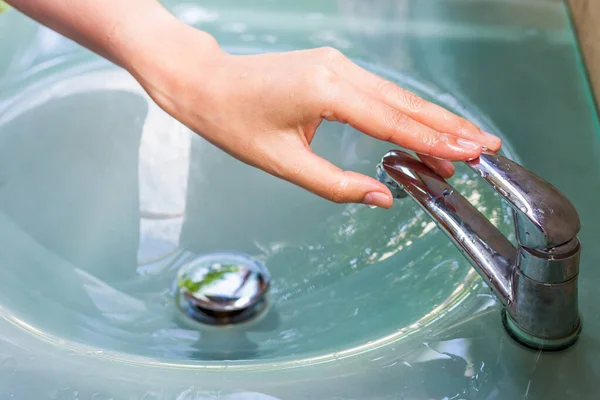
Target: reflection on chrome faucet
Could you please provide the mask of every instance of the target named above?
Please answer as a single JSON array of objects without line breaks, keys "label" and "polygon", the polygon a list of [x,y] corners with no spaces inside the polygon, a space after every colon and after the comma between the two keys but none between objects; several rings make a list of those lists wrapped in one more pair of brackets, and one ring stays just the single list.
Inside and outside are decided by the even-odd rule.
[{"label": "reflection on chrome faucet", "polygon": [[483,153],[479,159],[468,162],[469,166],[502,195],[514,210],[515,229],[519,246],[516,250],[508,239],[469,202],[444,180],[410,155],[399,151],[391,151],[384,157],[378,171],[378,176],[399,198],[405,193],[416,201],[467,257],[504,305],[503,318],[505,326],[513,338],[530,347],[548,350],[558,350],[570,346],[577,340],[581,327],[577,302],[577,281],[580,247],[577,236],[580,226],[578,214],[566,197],[551,185],[511,160],[493,153]]}]

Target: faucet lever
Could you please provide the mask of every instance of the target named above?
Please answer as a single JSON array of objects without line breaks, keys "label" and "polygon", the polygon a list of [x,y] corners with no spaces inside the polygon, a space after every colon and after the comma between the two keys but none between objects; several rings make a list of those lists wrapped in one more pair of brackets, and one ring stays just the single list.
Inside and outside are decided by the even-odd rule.
[{"label": "faucet lever", "polygon": [[571,202],[555,187],[515,162],[503,156],[489,152],[483,152],[479,158],[467,162],[468,166],[476,172],[500,194],[512,207],[515,211],[516,234],[520,245],[532,249],[548,251],[569,242],[575,238],[580,228],[580,222],[578,214]]},{"label": "faucet lever", "polygon": [[466,163],[488,182],[514,209],[515,225],[518,241],[517,248],[482,214],[464,197],[442,178],[411,155],[397,150],[386,153],[378,167],[377,178],[391,189],[396,198],[412,197],[464,254],[493,291],[504,307],[502,315],[505,328],[514,339],[532,348],[557,351],[575,343],[581,330],[577,298],[577,282],[579,267],[580,244],[576,236],[580,228],[579,216],[571,202],[553,186],[515,162],[494,153],[484,153],[477,159]]}]

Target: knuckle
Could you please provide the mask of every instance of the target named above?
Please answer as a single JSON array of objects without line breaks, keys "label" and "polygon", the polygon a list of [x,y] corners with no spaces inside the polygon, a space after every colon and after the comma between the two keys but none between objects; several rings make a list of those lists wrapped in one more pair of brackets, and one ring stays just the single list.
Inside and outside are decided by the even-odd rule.
[{"label": "knuckle", "polygon": [[399,87],[390,81],[383,79],[382,79],[378,81],[377,86],[378,91],[385,97],[392,98],[397,98],[399,94],[399,90],[401,90]]},{"label": "knuckle", "polygon": [[391,109],[387,114],[385,119],[385,123],[395,132],[402,131],[406,131],[409,127],[411,119],[405,114],[395,109]]},{"label": "knuckle", "polygon": [[320,108],[324,108],[328,111],[333,108],[335,98],[340,78],[332,71],[326,67],[317,65],[317,66],[310,67],[307,73],[307,86],[314,95],[315,104]]},{"label": "knuckle", "polygon": [[435,149],[437,144],[436,141],[432,137],[428,137],[423,143],[424,143],[424,150],[426,155],[431,155]]},{"label": "knuckle", "polygon": [[326,46],[318,49],[317,50],[320,55],[324,61],[328,64],[329,64],[338,59],[344,57],[341,51],[338,50],[332,47]]},{"label": "knuckle", "polygon": [[434,155],[435,153],[442,141],[445,137],[441,137],[441,138],[435,135],[431,134],[432,135],[425,135],[422,141],[424,150],[422,151],[426,155]]},{"label": "knuckle", "polygon": [[426,108],[428,103],[421,97],[408,90],[402,88],[387,80],[381,80],[378,84],[378,91],[385,97],[403,105],[409,111],[414,112],[418,112],[422,111]]},{"label": "knuckle", "polygon": [[418,112],[422,111],[426,108],[427,102],[419,96],[410,91],[404,89],[400,89],[402,93],[403,100],[408,110],[414,112]]},{"label": "knuckle", "polygon": [[309,71],[311,81],[317,88],[321,88],[330,86],[337,83],[339,81],[339,77],[335,73],[325,66],[321,66],[317,65],[310,68]]},{"label": "knuckle", "polygon": [[466,133],[478,130],[474,124],[461,117],[457,116],[456,127],[457,133]]},{"label": "knuckle", "polygon": [[344,177],[331,186],[330,186],[328,194],[328,198],[335,203],[340,204],[346,202],[346,194],[349,182],[347,178],[348,177]]}]

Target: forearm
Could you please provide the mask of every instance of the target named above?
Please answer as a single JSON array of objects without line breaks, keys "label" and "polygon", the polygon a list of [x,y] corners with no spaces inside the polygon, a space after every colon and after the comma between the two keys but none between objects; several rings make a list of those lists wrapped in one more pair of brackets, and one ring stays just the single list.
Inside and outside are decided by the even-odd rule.
[{"label": "forearm", "polygon": [[203,51],[199,47],[214,48],[216,44],[210,36],[185,25],[175,18],[157,0],[7,0],[8,3],[33,19],[75,41],[98,54],[127,69],[138,77],[160,58],[168,57],[168,52],[184,51],[185,42],[191,36],[184,33],[189,30],[194,30],[194,46],[196,51]]}]

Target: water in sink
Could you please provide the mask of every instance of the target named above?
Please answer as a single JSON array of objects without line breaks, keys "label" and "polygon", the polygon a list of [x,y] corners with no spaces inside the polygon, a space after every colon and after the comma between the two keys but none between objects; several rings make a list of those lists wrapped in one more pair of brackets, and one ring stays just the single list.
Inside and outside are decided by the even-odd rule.
[{"label": "water in sink", "polygon": [[[402,337],[435,319],[467,293],[475,276],[451,243],[442,239],[433,222],[409,201],[399,203],[392,211],[372,210],[362,205],[335,205],[237,161],[190,132],[154,105],[131,77],[105,63],[73,63],[59,74],[47,74],[17,95],[3,115],[0,127],[1,188],[0,195],[1,263],[12,267],[0,269],[0,304],[13,321],[26,329],[94,351],[146,357],[167,362],[197,363],[231,360],[250,362],[305,362],[349,355]],[[173,282],[178,267],[193,257],[215,251],[244,252],[265,263],[272,273],[271,306],[262,318],[234,327],[199,327],[182,317],[174,303]],[[342,167],[374,175],[376,164],[391,145],[371,139],[347,126],[325,122],[314,143],[315,151]],[[466,168],[459,167],[453,184],[506,232],[510,231],[509,211],[491,191]],[[435,97],[435,91],[403,75],[386,75],[425,97]]]}]

